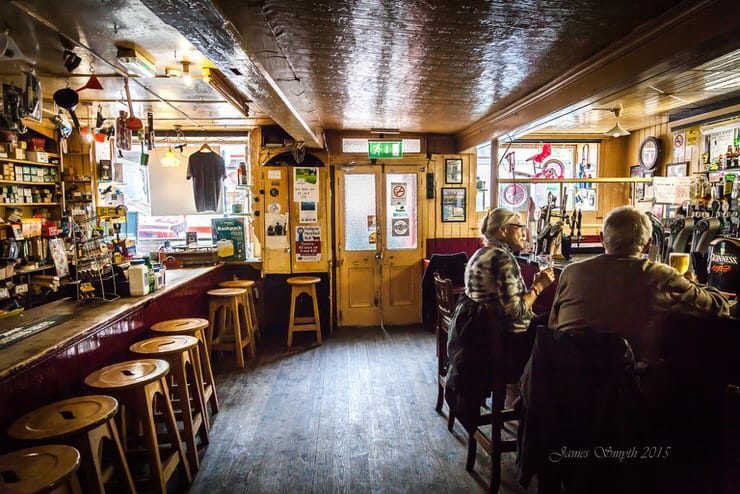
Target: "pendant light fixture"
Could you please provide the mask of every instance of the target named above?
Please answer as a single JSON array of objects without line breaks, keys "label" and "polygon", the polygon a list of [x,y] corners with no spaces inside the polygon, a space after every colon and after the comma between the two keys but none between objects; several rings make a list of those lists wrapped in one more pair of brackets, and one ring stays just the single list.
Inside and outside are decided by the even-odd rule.
[{"label": "pendant light fixture", "polygon": [[163,168],[172,168],[179,167],[180,161],[176,154],[174,153],[172,145],[168,135],[167,140],[168,149],[164,156],[161,160],[160,163]]},{"label": "pendant light fixture", "polygon": [[621,112],[621,108],[614,108],[610,110],[615,114],[616,120],[616,125],[612,128],[605,132],[604,134],[615,138],[630,135],[630,132],[620,126],[619,121],[619,117]]}]

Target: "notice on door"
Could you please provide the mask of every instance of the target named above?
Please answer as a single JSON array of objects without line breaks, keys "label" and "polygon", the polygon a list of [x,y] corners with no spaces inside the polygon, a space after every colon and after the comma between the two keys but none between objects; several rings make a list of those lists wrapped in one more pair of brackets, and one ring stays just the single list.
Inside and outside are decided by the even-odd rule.
[{"label": "notice on door", "polygon": [[392,236],[397,237],[405,237],[409,236],[409,218],[394,218],[392,221]]},{"label": "notice on door", "polygon": [[391,184],[391,205],[395,206],[401,205],[406,206],[406,200],[407,188],[406,183],[401,183],[395,182]]},{"label": "notice on door", "polygon": [[300,167],[296,167],[294,170],[294,202],[319,202],[319,181],[318,168],[314,167],[308,167],[304,168]]},{"label": "notice on door", "polygon": [[301,225],[296,227],[296,240],[295,244],[296,262],[315,262],[321,260],[321,235],[319,226],[305,226]]}]

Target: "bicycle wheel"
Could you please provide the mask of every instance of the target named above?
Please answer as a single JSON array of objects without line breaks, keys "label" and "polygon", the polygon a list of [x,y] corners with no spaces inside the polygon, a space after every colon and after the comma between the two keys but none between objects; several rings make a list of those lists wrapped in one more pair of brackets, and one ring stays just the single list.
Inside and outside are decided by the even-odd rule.
[{"label": "bicycle wheel", "polygon": [[559,159],[551,158],[543,163],[543,169],[542,174],[545,178],[550,179],[560,179],[564,178],[564,167],[563,163]]},{"label": "bicycle wheel", "polygon": [[506,206],[513,208],[521,206],[527,200],[527,190],[520,184],[509,184],[504,187],[502,193],[503,200]]}]

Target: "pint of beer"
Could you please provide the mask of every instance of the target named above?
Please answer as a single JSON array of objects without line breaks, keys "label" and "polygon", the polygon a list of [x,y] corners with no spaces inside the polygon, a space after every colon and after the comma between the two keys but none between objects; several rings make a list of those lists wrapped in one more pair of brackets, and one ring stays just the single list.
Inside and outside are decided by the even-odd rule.
[{"label": "pint of beer", "polygon": [[679,273],[683,274],[687,272],[689,268],[690,259],[688,253],[674,253],[669,253],[669,265],[675,268]]}]

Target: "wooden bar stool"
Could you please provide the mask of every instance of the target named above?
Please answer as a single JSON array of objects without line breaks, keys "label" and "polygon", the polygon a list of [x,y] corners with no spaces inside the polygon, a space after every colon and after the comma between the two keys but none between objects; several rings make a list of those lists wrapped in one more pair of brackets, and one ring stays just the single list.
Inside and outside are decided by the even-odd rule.
[{"label": "wooden bar stool", "polygon": [[114,418],[118,410],[118,403],[115,398],[103,395],[91,395],[64,400],[37,409],[17,419],[8,430],[9,436],[24,441],[63,443],[76,448],[82,455],[81,471],[86,493],[106,493],[104,485],[111,477],[112,468],[104,469],[102,454],[102,442],[105,437],[112,442],[115,450],[115,458],[121,479],[127,492],[132,493],[136,492],[120,439]]},{"label": "wooden bar stool", "polygon": [[[85,382],[89,387],[114,394],[140,422],[144,437],[149,462],[152,486],[155,492],[167,494],[166,483],[178,468],[189,484],[193,481],[181,440],[169,395],[167,383],[165,378],[170,368],[166,360],[154,359],[142,359],[114,364],[95,371],[85,378]],[[161,403],[171,450],[165,458],[160,455],[155,419],[155,397],[159,397]]]},{"label": "wooden bar stool", "polygon": [[[256,356],[253,341],[249,332],[246,328],[242,331],[239,314],[239,306],[247,290],[240,288],[219,288],[206,292],[210,296],[209,305],[209,322],[207,344],[210,351],[235,351],[238,368],[244,368],[245,364],[244,360],[243,349],[248,346],[252,357]],[[229,340],[233,335],[233,341]]]},{"label": "wooden bar stool", "polygon": [[[176,385],[175,391],[179,398],[178,404],[183,426],[184,439],[188,447],[188,458],[190,467],[194,471],[199,470],[199,458],[195,435],[199,435],[202,446],[209,443],[207,420],[207,414],[203,397],[203,381],[199,371],[198,342],[197,338],[186,335],[170,335],[156,337],[135,343],[130,346],[130,351],[137,354],[152,358],[161,358],[169,363],[172,376]],[[191,406],[191,393],[193,402],[194,414]]]},{"label": "wooden bar stool", "polygon": [[[197,338],[199,351],[196,356],[199,360],[199,365],[197,365],[201,370],[201,377],[204,382],[203,390],[204,402],[211,404],[212,414],[218,413],[219,407],[215,381],[212,370],[209,353],[206,344],[206,336],[205,331],[209,325],[208,320],[201,318],[180,318],[170,320],[162,321],[152,325],[151,330],[156,333],[165,334],[180,334],[192,336]],[[210,431],[210,420],[208,420],[208,426]]]},{"label": "wooden bar stool", "polygon": [[[318,344],[322,344],[322,337],[315,285],[320,282],[320,277],[300,276],[288,278],[287,282],[291,287],[291,302],[287,344],[288,348],[292,346],[293,333],[300,331],[315,331]],[[305,317],[295,317],[295,308],[297,299],[301,294],[305,294],[312,298],[312,307],[313,315]]]},{"label": "wooden bar stool", "polygon": [[80,464],[80,454],[75,448],[64,445],[43,445],[13,452],[0,456],[0,492],[7,494],[67,493],[80,494],[81,491],[76,472]]},{"label": "wooden bar stool", "polygon": [[223,288],[242,288],[246,290],[246,294],[244,297],[244,305],[246,313],[245,319],[251,326],[250,330],[253,338],[260,339],[261,335],[254,300],[253,288],[256,283],[252,280],[229,280],[219,283],[219,286]]}]

